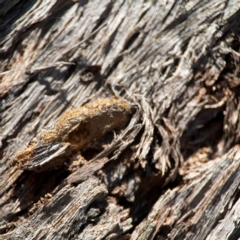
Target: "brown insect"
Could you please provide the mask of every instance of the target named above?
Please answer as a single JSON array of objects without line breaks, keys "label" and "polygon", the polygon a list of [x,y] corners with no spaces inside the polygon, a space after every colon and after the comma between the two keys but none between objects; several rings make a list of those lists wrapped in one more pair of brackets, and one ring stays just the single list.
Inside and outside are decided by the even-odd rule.
[{"label": "brown insect", "polygon": [[21,165],[23,169],[28,170],[42,171],[60,166],[65,161],[66,157],[79,150],[89,147],[94,141],[99,140],[108,132],[117,129],[124,128],[128,122],[131,112],[131,107],[126,101],[113,97],[111,98],[101,99],[83,106],[79,108],[73,109],[65,113],[56,123],[53,130],[41,133],[37,136],[37,140],[29,143],[26,149],[20,151],[16,154],[14,159]]}]

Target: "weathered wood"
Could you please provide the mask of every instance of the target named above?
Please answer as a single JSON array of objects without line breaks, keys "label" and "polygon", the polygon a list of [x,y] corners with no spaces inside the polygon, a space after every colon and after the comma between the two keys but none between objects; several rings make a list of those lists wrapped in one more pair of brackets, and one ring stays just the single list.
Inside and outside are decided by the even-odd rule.
[{"label": "weathered wood", "polygon": [[[240,114],[239,73],[240,53],[239,34],[240,0],[146,1],[60,1],[40,0],[0,2],[0,117],[0,158],[0,239],[7,239],[238,239],[240,235],[239,227],[240,135]],[[101,131],[96,139],[90,138],[85,149],[81,146],[72,152],[57,141],[51,143],[52,153],[47,146],[49,160],[63,157],[57,169],[44,168],[39,174],[32,163],[33,157],[23,152],[27,164],[24,169],[13,161],[15,154],[26,148],[30,142],[37,142],[42,132],[54,131],[56,124],[67,111],[81,107],[87,103],[114,96],[127,102],[132,109],[127,124],[118,129],[111,121],[101,121]],[[41,149],[33,149],[37,155],[37,162],[43,160]],[[72,141],[71,146],[79,146],[79,142]],[[94,123],[90,131],[94,130]]]}]

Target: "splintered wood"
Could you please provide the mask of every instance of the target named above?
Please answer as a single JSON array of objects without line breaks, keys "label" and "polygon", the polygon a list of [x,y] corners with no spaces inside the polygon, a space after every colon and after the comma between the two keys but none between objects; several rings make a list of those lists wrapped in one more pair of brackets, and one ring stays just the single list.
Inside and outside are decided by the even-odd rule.
[{"label": "splintered wood", "polygon": [[117,129],[121,129],[125,127],[129,120],[131,112],[131,106],[126,102],[117,98],[113,97],[111,98],[101,99],[79,108],[73,109],[65,113],[56,123],[54,129],[41,133],[37,136],[37,140],[30,142],[26,149],[18,152],[13,160],[21,165],[23,169],[29,170],[42,171],[48,169],[55,168],[62,164],[65,161],[66,157],[77,151],[90,146],[94,141],[99,140],[108,132]]}]

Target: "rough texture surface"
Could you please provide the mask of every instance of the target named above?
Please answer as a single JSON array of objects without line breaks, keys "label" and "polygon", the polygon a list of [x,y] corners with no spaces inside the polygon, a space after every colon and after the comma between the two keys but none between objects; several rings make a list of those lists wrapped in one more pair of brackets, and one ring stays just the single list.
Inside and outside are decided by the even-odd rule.
[{"label": "rough texture surface", "polygon": [[[144,1],[114,1],[84,0],[76,1],[50,0],[0,1],[0,160],[0,239],[200,239],[238,239],[240,232],[239,198],[240,166],[240,38],[240,0]],[[124,115],[113,114],[115,107],[110,108],[110,115],[100,120],[91,115],[90,120],[89,134],[84,135],[78,124],[67,117],[69,113],[78,115],[78,109],[88,114],[88,106],[97,102],[101,110],[101,99],[105,99],[110,105],[116,101],[124,102]],[[57,170],[49,166],[38,169],[31,162],[36,155],[35,163],[62,158]],[[23,149],[21,157],[27,164],[23,170],[18,164],[13,164],[13,158]],[[69,130],[68,126],[74,126],[73,135],[59,134],[58,127]],[[51,132],[57,138],[41,141]],[[79,139],[88,139],[83,145]]]},{"label": "rough texture surface", "polygon": [[26,170],[35,170],[39,171],[50,170],[61,166],[68,156],[79,150],[85,150],[90,146],[94,145],[95,142],[101,140],[105,134],[116,129],[120,129],[126,126],[129,121],[131,111],[131,107],[128,103],[116,98],[111,98],[107,99],[101,99],[90,104],[86,104],[85,106],[68,111],[58,119],[53,129],[40,133],[37,138],[28,144],[28,147],[18,152],[14,157],[13,163],[17,162],[20,166],[28,161],[29,162],[21,167]]}]

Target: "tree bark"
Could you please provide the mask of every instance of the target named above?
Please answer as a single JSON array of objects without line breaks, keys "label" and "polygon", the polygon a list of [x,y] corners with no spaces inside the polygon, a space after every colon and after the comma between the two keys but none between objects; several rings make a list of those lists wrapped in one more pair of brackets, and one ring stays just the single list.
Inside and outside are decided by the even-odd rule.
[{"label": "tree bark", "polygon": [[146,1],[64,1],[16,0],[8,2],[0,0],[0,79],[0,109],[1,113],[0,132],[1,161],[0,166],[0,239],[190,239],[236,239],[240,238],[240,88],[240,0]]}]

